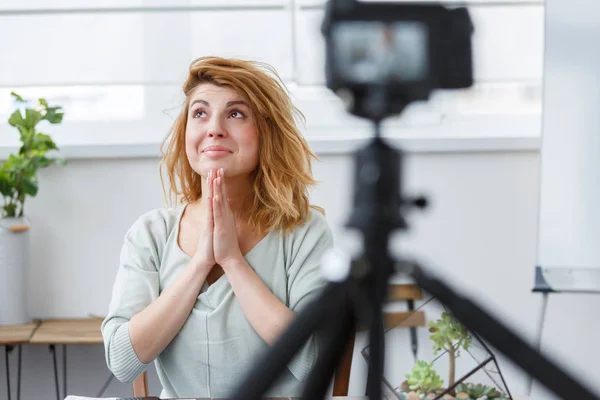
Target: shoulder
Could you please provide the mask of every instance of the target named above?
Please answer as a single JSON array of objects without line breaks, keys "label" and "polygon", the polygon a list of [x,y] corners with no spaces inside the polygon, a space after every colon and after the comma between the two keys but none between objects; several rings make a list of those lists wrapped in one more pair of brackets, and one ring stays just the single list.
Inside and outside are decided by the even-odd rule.
[{"label": "shoulder", "polygon": [[331,236],[331,230],[326,218],[322,212],[311,207],[310,210],[303,223],[295,227],[289,234],[291,238],[296,240],[311,237]]},{"label": "shoulder", "polygon": [[294,228],[287,236],[286,241],[289,245],[288,250],[292,259],[300,253],[311,252],[316,248],[327,248],[333,246],[333,237],[332,232],[325,215],[318,210],[311,208],[305,220],[302,224]]},{"label": "shoulder", "polygon": [[140,264],[143,264],[142,268],[149,268],[148,265],[152,265],[156,269],[160,268],[161,261],[169,236],[177,225],[178,217],[180,214],[183,206],[171,208],[156,208],[143,213],[129,226],[125,235],[121,255],[122,262],[134,260]]},{"label": "shoulder", "polygon": [[161,259],[165,247],[170,236],[175,230],[177,226],[179,218],[184,206],[182,205],[171,208],[158,208],[147,211],[140,215],[129,227],[125,235],[124,241],[125,247],[135,252],[143,252],[152,255],[157,259]]}]

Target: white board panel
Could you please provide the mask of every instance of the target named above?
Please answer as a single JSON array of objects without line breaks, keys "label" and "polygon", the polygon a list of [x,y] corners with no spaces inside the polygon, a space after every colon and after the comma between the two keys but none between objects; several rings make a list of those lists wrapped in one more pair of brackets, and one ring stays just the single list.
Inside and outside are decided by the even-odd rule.
[{"label": "white board panel", "polygon": [[546,6],[546,36],[544,102],[541,156],[541,177],[538,258],[538,278],[544,278],[549,289],[563,291],[600,291],[600,119],[597,114],[600,103],[600,28],[600,4],[594,0],[549,1]]}]

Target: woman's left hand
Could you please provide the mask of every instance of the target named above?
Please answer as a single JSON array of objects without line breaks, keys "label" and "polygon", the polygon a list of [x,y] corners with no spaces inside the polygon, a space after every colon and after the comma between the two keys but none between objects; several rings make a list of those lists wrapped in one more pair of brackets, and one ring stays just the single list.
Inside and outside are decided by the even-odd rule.
[{"label": "woman's left hand", "polygon": [[223,169],[217,170],[217,177],[213,182],[213,208],[214,228],[213,235],[214,245],[213,243],[215,261],[222,267],[226,265],[244,259],[239,246],[235,219],[226,196]]}]

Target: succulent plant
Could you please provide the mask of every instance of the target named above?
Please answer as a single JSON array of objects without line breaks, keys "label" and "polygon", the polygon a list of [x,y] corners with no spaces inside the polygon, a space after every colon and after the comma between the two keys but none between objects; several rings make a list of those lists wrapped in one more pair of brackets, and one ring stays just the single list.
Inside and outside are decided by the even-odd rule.
[{"label": "succulent plant", "polygon": [[415,391],[418,393],[429,393],[434,392],[441,388],[443,384],[443,380],[441,378],[433,368],[433,363],[428,363],[422,360],[418,360],[414,365],[410,373],[406,375],[408,386],[411,391]]},{"label": "succulent plant", "polygon": [[473,399],[477,399],[481,398],[485,396],[489,400],[497,400],[506,399],[505,395],[495,388],[493,387],[481,384],[466,383],[466,384],[460,383],[462,384],[457,385],[455,389],[456,393],[464,393],[468,394],[469,398]]}]

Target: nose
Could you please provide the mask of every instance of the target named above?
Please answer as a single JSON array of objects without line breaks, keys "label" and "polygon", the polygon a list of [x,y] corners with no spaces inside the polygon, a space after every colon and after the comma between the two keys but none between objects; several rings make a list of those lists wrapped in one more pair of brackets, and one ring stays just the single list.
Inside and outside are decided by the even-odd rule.
[{"label": "nose", "polygon": [[221,138],[226,136],[226,132],[220,119],[221,118],[219,118],[215,116],[211,120],[207,128],[207,135],[212,138],[213,137],[219,137]]}]

